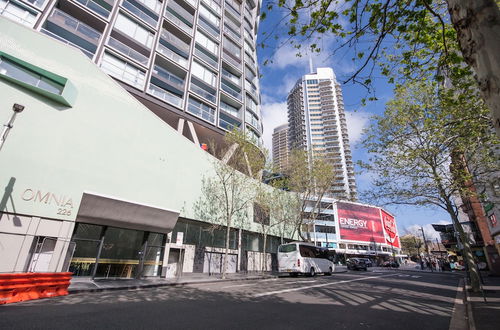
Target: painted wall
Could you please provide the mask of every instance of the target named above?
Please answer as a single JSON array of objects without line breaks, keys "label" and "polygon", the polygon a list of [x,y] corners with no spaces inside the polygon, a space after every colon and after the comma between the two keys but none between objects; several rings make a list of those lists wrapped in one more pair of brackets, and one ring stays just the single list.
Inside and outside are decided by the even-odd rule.
[{"label": "painted wall", "polygon": [[[10,82],[0,79],[0,122],[6,122],[12,113],[12,104],[19,103],[26,107],[18,117],[0,154],[0,211],[74,222],[84,192],[91,192],[132,202],[181,212],[181,217],[194,218],[193,206],[200,196],[202,177],[214,175],[213,166],[214,158],[162,121],[130,95],[79,51],[37,32],[0,17],[0,48],[3,52],[68,79],[74,85],[77,95],[73,107],[64,106]],[[247,229],[258,231],[258,227],[250,220]]]}]

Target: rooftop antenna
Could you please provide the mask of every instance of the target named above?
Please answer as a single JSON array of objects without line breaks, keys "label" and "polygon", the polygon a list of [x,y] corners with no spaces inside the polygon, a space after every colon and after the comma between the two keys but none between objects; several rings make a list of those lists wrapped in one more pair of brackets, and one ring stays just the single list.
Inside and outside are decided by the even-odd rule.
[{"label": "rooftop antenna", "polygon": [[309,65],[310,73],[314,73],[313,64],[312,57],[310,53],[309,56]]}]

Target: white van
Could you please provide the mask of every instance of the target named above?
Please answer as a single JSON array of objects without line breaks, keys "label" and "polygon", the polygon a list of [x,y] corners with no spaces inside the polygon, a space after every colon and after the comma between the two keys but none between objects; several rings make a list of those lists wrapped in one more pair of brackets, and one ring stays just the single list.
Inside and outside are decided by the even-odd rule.
[{"label": "white van", "polygon": [[292,276],[295,276],[299,274],[307,274],[314,277],[316,273],[323,273],[326,275],[330,275],[334,272],[335,268],[333,261],[333,254],[327,249],[318,247],[310,243],[298,242],[293,242],[288,244],[280,245],[278,249],[278,262],[279,272],[288,273]]}]

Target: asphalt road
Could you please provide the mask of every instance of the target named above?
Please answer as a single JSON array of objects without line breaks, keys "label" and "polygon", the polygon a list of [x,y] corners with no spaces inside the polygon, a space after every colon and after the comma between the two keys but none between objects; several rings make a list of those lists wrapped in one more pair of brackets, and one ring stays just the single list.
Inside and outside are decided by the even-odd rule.
[{"label": "asphalt road", "polygon": [[180,287],[165,287],[140,290],[77,294],[68,296],[9,305],[0,307],[0,329],[299,329],[303,328],[314,329],[449,329],[460,277],[450,274],[435,274],[387,271],[383,272],[352,272],[330,276],[304,277],[294,278],[284,277],[275,279],[199,284]]}]

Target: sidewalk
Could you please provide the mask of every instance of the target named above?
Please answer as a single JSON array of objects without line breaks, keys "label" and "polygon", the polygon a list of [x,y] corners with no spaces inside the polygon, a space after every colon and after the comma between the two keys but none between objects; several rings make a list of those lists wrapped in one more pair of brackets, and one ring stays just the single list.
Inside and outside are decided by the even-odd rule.
[{"label": "sidewalk", "polygon": [[[483,283],[484,295],[486,299],[485,303],[482,292],[474,293],[470,291],[470,286],[468,286],[468,301],[470,304],[471,309],[468,311],[472,313],[472,318],[475,325],[475,329],[479,330],[494,329],[500,329],[500,277],[495,277],[483,276],[484,285]],[[472,326],[470,330],[475,330]]]},{"label": "sidewalk", "polygon": [[[171,278],[126,279],[120,278],[95,279],[93,282],[90,277],[73,277],[68,290],[70,294],[86,292],[93,292],[117,290],[131,290],[135,289],[168,286],[178,286],[194,284],[220,282],[252,280],[277,278],[279,274],[270,272],[262,273],[253,272],[251,273],[237,273],[227,274],[225,280],[221,279],[221,274],[215,274],[209,275],[206,273],[184,273],[181,277]],[[346,266],[336,266],[335,273],[341,273],[346,272]]]}]

